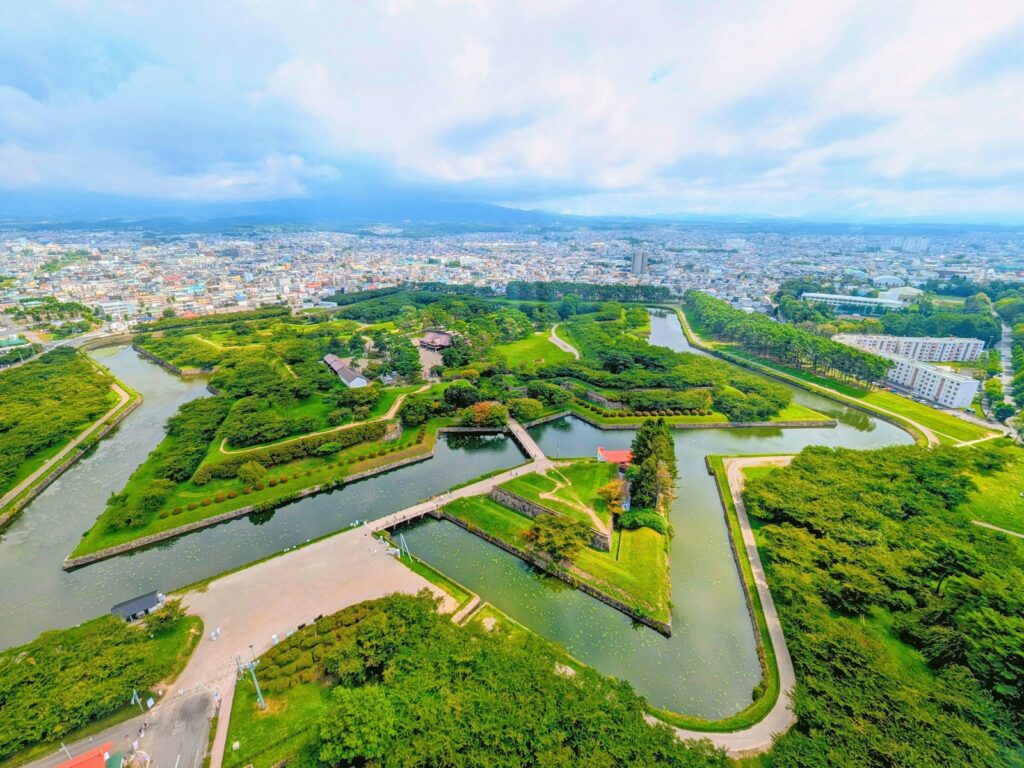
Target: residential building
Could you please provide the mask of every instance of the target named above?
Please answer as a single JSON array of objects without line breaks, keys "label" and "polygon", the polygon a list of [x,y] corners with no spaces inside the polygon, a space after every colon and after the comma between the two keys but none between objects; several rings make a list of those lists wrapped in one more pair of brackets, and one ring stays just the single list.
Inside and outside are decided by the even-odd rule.
[{"label": "residential building", "polygon": [[895,299],[808,292],[801,295],[802,300],[810,303],[821,304],[837,308],[844,308],[852,310],[866,310],[870,312],[882,312],[901,309],[905,306],[903,301]]},{"label": "residential building", "polygon": [[907,390],[913,394],[951,408],[969,408],[979,387],[977,380],[927,363],[896,355],[885,355],[894,361],[894,365],[887,374],[887,381]]},{"label": "residential building", "polygon": [[897,355],[917,361],[931,362],[948,361],[972,361],[977,359],[984,350],[984,343],[981,339],[946,337],[939,338],[927,337],[908,337],[860,334],[836,334],[833,339],[842,343],[886,355]]},{"label": "residential building", "polygon": [[361,373],[350,366],[334,354],[328,354],[323,358],[323,362],[350,388],[359,388],[367,386],[369,382]]}]

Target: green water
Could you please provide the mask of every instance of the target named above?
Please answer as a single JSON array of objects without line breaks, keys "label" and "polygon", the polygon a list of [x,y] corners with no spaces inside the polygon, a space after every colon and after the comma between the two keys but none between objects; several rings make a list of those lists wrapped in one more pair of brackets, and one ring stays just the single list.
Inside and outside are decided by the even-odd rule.
[{"label": "green water", "polygon": [[108,495],[121,489],[131,474],[163,437],[164,422],[184,402],[206,394],[203,380],[183,381],[124,347],[98,350],[92,356],[145,397],[142,405],[125,419],[117,429],[34,500],[0,537],[0,648],[26,642],[45,630],[66,627],[108,612],[113,604],[152,590],[169,591],[344,528],[356,521],[381,517],[485,472],[522,463],[525,458],[511,440],[501,436],[453,436],[439,441],[433,459],[291,504],[269,513],[237,519],[128,555],[97,563],[68,573],[61,569],[62,562],[104,508]]},{"label": "green water", "polygon": [[[715,719],[733,714],[750,703],[752,690],[761,678],[752,629],[715,484],[705,469],[704,456],[711,454],[793,453],[810,444],[868,448],[912,441],[907,434],[889,424],[807,392],[795,391],[797,400],[840,421],[833,429],[739,429],[683,430],[674,432],[680,478],[670,517],[676,533],[671,544],[673,635],[670,639],[634,623],[624,615],[550,577],[539,574],[525,564],[448,522],[426,521],[403,530],[410,550],[542,635],[563,644],[570,653],[604,673],[626,679],[655,705],[688,714]],[[554,457],[594,456],[598,447],[627,448],[632,439],[632,431],[602,431],[571,417],[534,428],[530,431],[547,454]],[[664,318],[652,316],[652,343],[685,350],[685,340],[674,315]]]}]

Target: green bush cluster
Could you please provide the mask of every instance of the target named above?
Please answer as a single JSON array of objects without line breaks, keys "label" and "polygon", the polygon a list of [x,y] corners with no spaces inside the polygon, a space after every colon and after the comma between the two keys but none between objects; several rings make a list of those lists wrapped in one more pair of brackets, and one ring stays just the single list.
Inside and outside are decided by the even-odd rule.
[{"label": "green bush cluster", "polygon": [[197,471],[193,478],[195,484],[202,485],[215,478],[235,478],[240,467],[247,462],[255,461],[267,468],[315,455],[317,450],[323,445],[333,442],[345,448],[364,442],[382,439],[386,432],[387,423],[382,421],[361,425],[344,430],[327,434],[315,435],[286,443],[246,452],[219,462],[206,464]]}]

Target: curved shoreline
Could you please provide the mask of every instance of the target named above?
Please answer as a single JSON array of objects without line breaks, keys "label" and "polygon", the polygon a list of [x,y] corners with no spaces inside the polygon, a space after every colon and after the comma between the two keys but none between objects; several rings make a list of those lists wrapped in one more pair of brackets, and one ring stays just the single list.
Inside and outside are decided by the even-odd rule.
[{"label": "curved shoreline", "polygon": [[93,436],[98,442],[142,403],[142,395],[124,385],[108,370],[87,356],[87,360],[105,376],[110,379],[111,387],[119,399],[118,403],[88,426],[57,453],[0,498],[0,531],[4,528],[37,496],[87,452],[88,448],[78,448],[82,443]]}]

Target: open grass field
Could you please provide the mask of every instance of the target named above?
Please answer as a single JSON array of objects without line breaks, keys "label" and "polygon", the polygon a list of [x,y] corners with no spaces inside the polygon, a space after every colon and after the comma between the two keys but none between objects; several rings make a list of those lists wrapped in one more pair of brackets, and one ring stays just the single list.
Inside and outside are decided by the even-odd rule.
[{"label": "open grass field", "polygon": [[975,475],[973,479],[977,487],[961,509],[973,520],[977,520],[1019,533],[1024,534],[1024,491],[1024,449],[1013,448],[1015,460],[1002,471],[988,475]]},{"label": "open grass field", "polygon": [[549,470],[546,474],[530,473],[504,483],[501,487],[540,505],[554,510],[593,527],[595,523],[585,509],[591,509],[607,528],[611,526],[611,516],[604,501],[597,496],[598,489],[617,477],[617,466],[594,460],[579,460],[568,465]]},{"label": "open grass field", "polygon": [[503,357],[510,368],[514,370],[529,369],[534,369],[540,365],[558,363],[570,362],[574,360],[572,355],[554,345],[549,339],[550,334],[546,332],[539,332],[531,335],[521,340],[494,347],[494,355]]},{"label": "open grass field", "polygon": [[[228,746],[224,754],[223,765],[227,768],[238,768],[249,765],[255,768],[270,768],[282,764],[283,760],[296,761],[295,765],[316,765],[317,720],[330,704],[330,688],[318,682],[295,683],[283,691],[265,696],[267,708],[260,711],[251,680],[247,676],[236,685],[227,740]],[[239,750],[230,748],[235,742],[239,742]]]},{"label": "open grass field", "polygon": [[[585,546],[580,550],[571,569],[572,574],[596,588],[629,605],[641,608],[650,616],[663,621],[670,620],[670,589],[665,537],[650,529],[643,528],[635,530],[617,531],[613,537],[611,553],[604,553]],[[455,500],[445,508],[448,512],[482,531],[522,549],[528,548],[523,534],[531,527],[532,519],[504,507],[484,496]]]}]

